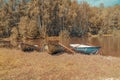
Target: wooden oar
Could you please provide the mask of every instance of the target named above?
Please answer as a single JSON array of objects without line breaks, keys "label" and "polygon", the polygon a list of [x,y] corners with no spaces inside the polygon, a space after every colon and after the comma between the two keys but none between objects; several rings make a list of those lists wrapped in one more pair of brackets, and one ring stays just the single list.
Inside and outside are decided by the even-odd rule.
[{"label": "wooden oar", "polygon": [[61,43],[58,44],[63,47],[72,53],[75,54],[75,51],[74,51]]}]

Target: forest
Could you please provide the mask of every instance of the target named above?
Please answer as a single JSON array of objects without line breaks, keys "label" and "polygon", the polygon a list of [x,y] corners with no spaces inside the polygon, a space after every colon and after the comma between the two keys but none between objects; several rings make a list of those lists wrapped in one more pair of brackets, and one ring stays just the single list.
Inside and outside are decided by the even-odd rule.
[{"label": "forest", "polygon": [[8,0],[6,3],[4,0],[0,0],[0,38],[12,38],[10,37],[17,39],[27,38],[34,39],[47,35],[48,36],[58,36],[61,31],[65,30],[69,32],[70,34],[70,36],[74,36],[79,37],[90,34],[94,35],[99,34],[112,34],[114,31],[119,30],[120,30],[120,5],[116,5],[112,7],[104,7],[104,5],[102,2],[99,7],[91,6],[88,3],[84,1],[80,3],[77,2],[77,0],[33,0]]}]

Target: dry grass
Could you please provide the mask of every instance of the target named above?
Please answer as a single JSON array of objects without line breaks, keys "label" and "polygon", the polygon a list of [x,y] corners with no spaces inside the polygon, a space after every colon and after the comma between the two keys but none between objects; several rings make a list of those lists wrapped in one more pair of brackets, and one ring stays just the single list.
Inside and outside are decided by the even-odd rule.
[{"label": "dry grass", "polygon": [[46,53],[47,52],[41,53],[36,52],[28,53],[24,53],[18,50],[0,49],[0,80],[108,80],[120,80],[120,60],[119,58],[111,57],[105,57],[98,55],[89,55],[91,56],[78,54],[72,55],[70,55],[66,53],[61,55],[55,55],[53,56]]}]

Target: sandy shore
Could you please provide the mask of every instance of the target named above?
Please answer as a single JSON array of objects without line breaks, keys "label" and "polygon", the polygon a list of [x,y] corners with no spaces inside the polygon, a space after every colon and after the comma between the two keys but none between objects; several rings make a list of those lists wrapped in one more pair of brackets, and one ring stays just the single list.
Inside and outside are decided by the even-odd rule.
[{"label": "sandy shore", "polygon": [[34,52],[30,53],[25,53],[19,50],[1,49],[0,50],[0,80],[120,80],[120,58],[100,56],[101,55],[83,55],[79,54],[71,55],[66,53],[58,55],[50,55],[45,52],[43,53]]}]

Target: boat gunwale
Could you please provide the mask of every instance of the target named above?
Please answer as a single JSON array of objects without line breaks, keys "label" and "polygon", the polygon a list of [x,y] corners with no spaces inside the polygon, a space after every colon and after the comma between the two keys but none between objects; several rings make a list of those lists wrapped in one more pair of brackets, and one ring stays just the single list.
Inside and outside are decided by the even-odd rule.
[{"label": "boat gunwale", "polygon": [[71,47],[76,48],[93,48],[91,47],[95,48],[94,47],[102,48],[99,46],[92,46],[81,44],[70,44]]}]

